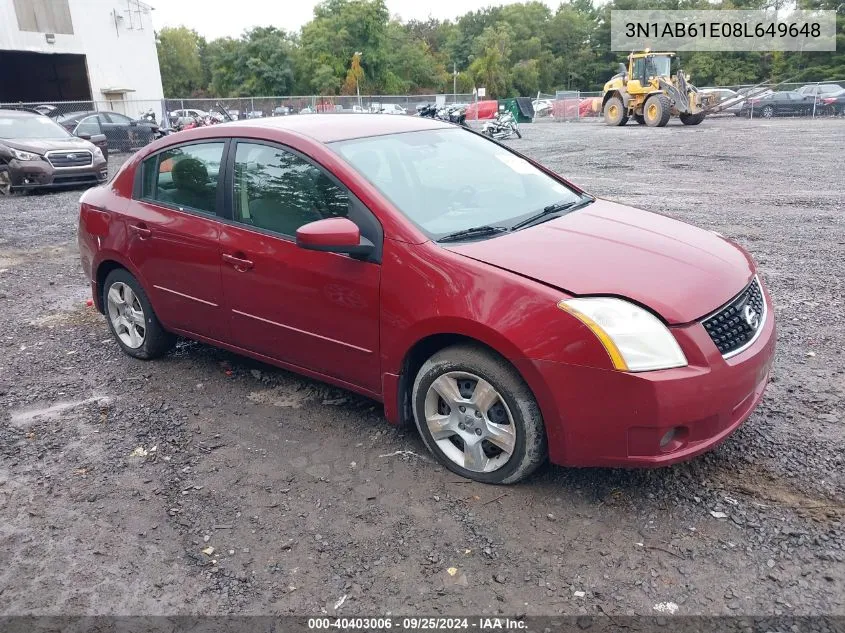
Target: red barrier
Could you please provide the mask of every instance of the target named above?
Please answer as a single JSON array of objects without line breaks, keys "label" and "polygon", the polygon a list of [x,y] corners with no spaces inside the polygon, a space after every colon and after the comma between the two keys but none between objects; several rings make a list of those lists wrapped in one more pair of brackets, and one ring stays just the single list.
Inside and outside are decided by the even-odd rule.
[{"label": "red barrier", "polygon": [[475,103],[471,103],[467,106],[466,115],[466,120],[478,120],[493,119],[498,111],[498,101],[494,100],[488,100]]},{"label": "red barrier", "polygon": [[560,118],[572,119],[585,117],[598,116],[601,110],[601,97],[592,97],[581,99],[574,97],[552,101],[552,116]]}]

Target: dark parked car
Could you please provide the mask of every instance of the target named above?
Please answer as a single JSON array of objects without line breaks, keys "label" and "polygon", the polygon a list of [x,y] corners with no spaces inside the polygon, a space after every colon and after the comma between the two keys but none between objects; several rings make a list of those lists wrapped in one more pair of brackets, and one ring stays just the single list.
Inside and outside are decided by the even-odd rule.
[{"label": "dark parked car", "polygon": [[845,89],[841,89],[837,92],[824,94],[819,98],[819,102],[817,106],[817,112],[820,108],[822,114],[829,115],[840,115],[845,114]]},{"label": "dark parked car", "polygon": [[39,188],[86,184],[95,185],[107,180],[107,162],[100,149],[89,141],[76,137],[44,115],[16,110],[0,110],[0,196],[11,194],[14,190],[26,190]]},{"label": "dark parked car", "polygon": [[110,148],[114,151],[130,151],[144,146],[159,137],[161,133],[158,124],[150,121],[134,119],[119,113],[107,111],[87,111],[66,114],[56,117],[55,121],[76,136],[102,134],[106,136]]},{"label": "dark parked car", "polygon": [[837,84],[828,83],[826,84],[811,84],[803,86],[796,91],[798,93],[806,96],[815,97],[819,100],[827,96],[832,96],[843,91],[843,87]]},{"label": "dark parked car", "polygon": [[806,96],[794,91],[784,91],[771,93],[760,97],[753,97],[745,101],[740,111],[740,116],[770,118],[777,116],[805,116],[813,113],[813,97]]},{"label": "dark parked car", "polygon": [[767,384],[775,348],[775,312],[754,260],[740,245],[713,233],[663,216],[592,197],[563,178],[506,147],[462,127],[424,117],[318,114],[250,120],[183,131],[144,147],[107,185],[87,191],[81,199],[78,236],[81,258],[96,304],[121,349],[133,358],[149,359],[166,354],[179,334],[317,378],[384,402],[386,418],[393,423],[415,423],[426,445],[441,463],[462,476],[489,483],[519,482],[547,459],[557,464],[585,466],[658,466],[694,457],[725,440],[756,408]]}]

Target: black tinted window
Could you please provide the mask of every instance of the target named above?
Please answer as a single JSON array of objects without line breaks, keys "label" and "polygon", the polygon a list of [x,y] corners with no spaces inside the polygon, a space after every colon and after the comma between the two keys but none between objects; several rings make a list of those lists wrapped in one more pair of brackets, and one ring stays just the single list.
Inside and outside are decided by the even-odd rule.
[{"label": "black tinted window", "polygon": [[333,181],[324,171],[294,154],[279,148],[258,144],[238,143],[235,164],[234,197],[235,218],[241,222],[293,237],[300,226],[322,218],[348,216],[350,201],[348,192]]},{"label": "black tinted window", "polygon": [[144,164],[142,194],[144,198],[180,207],[212,213],[216,212],[218,177],[221,166],[224,143],[217,142],[188,145],[167,150],[147,159]]}]

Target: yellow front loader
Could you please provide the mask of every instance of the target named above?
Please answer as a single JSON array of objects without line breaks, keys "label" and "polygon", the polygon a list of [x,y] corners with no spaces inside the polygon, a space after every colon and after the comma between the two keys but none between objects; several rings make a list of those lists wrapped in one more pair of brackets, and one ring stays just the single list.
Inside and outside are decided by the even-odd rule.
[{"label": "yellow front loader", "polygon": [[705,119],[707,107],[715,102],[715,98],[700,93],[679,70],[676,76],[671,75],[671,63],[674,53],[659,53],[647,51],[633,52],[629,55],[628,65],[620,64],[619,72],[604,85],[602,109],[606,124],[615,126],[624,125],[633,117],[638,123],[654,127],[664,127],[672,115],[678,116],[684,125],[698,125]]}]

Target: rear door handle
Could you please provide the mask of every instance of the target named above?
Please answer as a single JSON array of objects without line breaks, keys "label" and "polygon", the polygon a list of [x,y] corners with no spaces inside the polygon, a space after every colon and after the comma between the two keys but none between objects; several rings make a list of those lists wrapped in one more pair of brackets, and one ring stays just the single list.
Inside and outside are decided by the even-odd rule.
[{"label": "rear door handle", "polygon": [[130,229],[137,234],[140,238],[147,238],[152,236],[152,232],[145,224],[141,223],[137,225],[130,225]]},{"label": "rear door handle", "polygon": [[249,260],[242,256],[227,254],[227,253],[222,254],[222,259],[228,263],[232,264],[237,271],[241,272],[245,272],[250,269],[252,269],[254,265],[253,261]]}]

